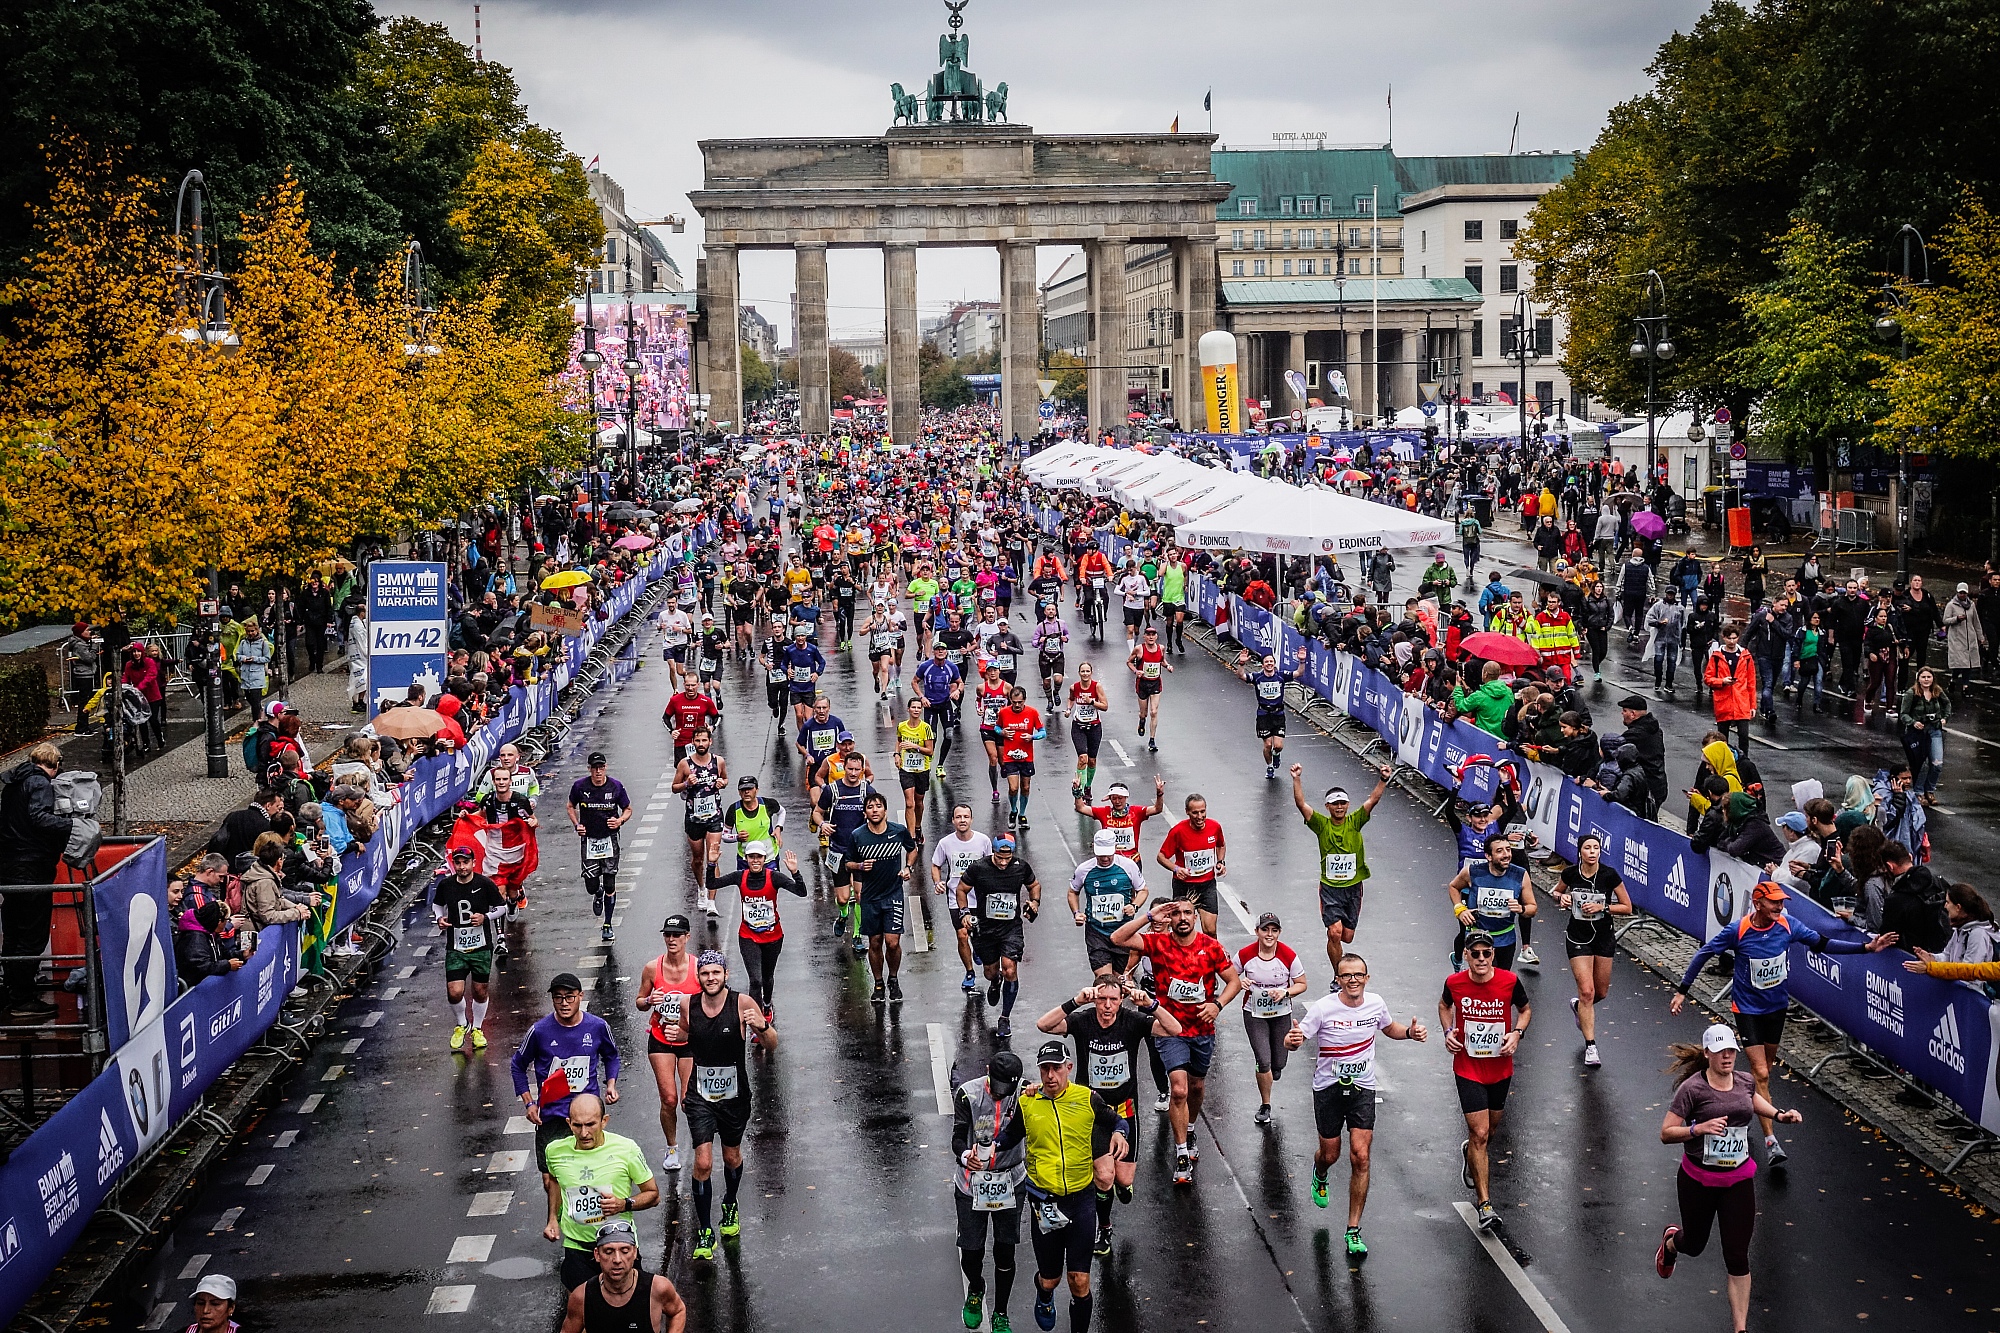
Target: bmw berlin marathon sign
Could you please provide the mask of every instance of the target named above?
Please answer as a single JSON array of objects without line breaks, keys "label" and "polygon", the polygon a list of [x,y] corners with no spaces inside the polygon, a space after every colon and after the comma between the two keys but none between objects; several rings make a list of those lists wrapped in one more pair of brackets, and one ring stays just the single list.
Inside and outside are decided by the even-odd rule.
[{"label": "bmw berlin marathon sign", "polygon": [[377,715],[385,703],[404,701],[412,683],[424,686],[427,699],[435,698],[442,688],[446,664],[447,630],[446,567],[443,563],[376,561],[369,566],[368,639],[369,716]]}]

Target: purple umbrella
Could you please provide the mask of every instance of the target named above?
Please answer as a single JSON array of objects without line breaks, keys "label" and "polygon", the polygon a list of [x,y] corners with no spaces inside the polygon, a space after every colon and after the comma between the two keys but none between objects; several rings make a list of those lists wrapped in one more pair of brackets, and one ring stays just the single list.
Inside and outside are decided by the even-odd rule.
[{"label": "purple umbrella", "polygon": [[1634,514],[1631,520],[1633,531],[1640,536],[1647,539],[1657,538],[1664,531],[1665,521],[1663,517],[1649,510]]}]

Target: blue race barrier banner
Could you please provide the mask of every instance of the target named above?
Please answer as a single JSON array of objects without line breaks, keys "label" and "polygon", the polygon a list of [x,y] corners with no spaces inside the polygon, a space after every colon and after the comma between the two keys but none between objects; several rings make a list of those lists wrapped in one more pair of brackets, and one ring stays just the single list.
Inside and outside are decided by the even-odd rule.
[{"label": "blue race barrier banner", "polygon": [[[239,970],[209,978],[172,1000],[175,969],[164,909],[165,843],[155,841],[108,872],[97,888],[108,1014],[115,1054],[104,1070],[0,1164],[0,1323],[11,1320],[59,1263],[124,1172],[186,1115],[217,1076],[261,1040],[299,979],[302,932],[296,923],[259,930],[254,953]],[[568,641],[550,676],[530,687],[515,687],[501,713],[472,734],[462,752],[418,761],[367,848],[344,858],[334,904],[335,931],[348,927],[380,896],[390,866],[408,838],[466,796],[500,745],[548,717],[565,685],[605,633],[691,547],[677,536],[607,600],[610,616]],[[713,522],[694,528],[696,545],[715,540]]]}]

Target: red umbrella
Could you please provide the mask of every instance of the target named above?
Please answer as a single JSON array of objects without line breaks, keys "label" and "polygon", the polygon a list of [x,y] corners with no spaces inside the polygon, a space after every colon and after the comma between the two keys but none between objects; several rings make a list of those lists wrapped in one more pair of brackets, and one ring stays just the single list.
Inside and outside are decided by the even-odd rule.
[{"label": "red umbrella", "polygon": [[1461,642],[1461,648],[1470,655],[1507,666],[1527,667],[1536,665],[1540,659],[1537,650],[1525,641],[1510,635],[1487,631],[1465,637]]}]

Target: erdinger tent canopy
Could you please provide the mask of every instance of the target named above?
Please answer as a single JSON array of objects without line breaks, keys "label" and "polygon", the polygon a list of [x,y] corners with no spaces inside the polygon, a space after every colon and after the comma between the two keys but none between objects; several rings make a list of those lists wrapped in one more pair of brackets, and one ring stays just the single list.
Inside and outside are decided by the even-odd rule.
[{"label": "erdinger tent canopy", "polygon": [[1105,468],[1137,456],[1122,452],[1105,449],[1093,450],[1056,464],[1043,472],[1038,480],[1043,486],[1055,489],[1080,489],[1086,480]]},{"label": "erdinger tent canopy", "polygon": [[1121,476],[1113,484],[1111,492],[1113,498],[1130,510],[1144,511],[1144,497],[1159,489],[1208,471],[1175,455],[1160,454],[1153,456],[1153,466],[1134,469]]},{"label": "erdinger tent canopy", "polygon": [[1086,441],[1069,441],[1057,445],[1031,456],[1023,465],[1023,470],[1031,480],[1039,481],[1048,474],[1074,463],[1077,459],[1108,452]]},{"label": "erdinger tent canopy", "polygon": [[1179,541],[1188,547],[1235,548],[1292,555],[1340,554],[1386,548],[1430,547],[1450,542],[1453,525],[1443,520],[1322,490],[1275,486],[1277,494],[1259,495],[1254,503],[1246,499],[1176,528]]},{"label": "erdinger tent canopy", "polygon": [[1189,464],[1185,470],[1146,488],[1138,498],[1137,507],[1153,517],[1161,517],[1174,502],[1211,488],[1220,480],[1234,475],[1226,470]]},{"label": "erdinger tent canopy", "polygon": [[1158,517],[1167,522],[1178,526],[1218,512],[1225,507],[1241,502],[1243,497],[1267,490],[1272,484],[1248,474],[1210,469],[1212,481],[1204,479],[1184,488],[1162,504]]}]

